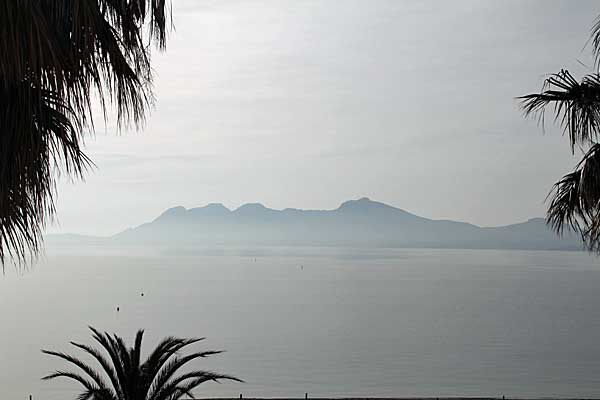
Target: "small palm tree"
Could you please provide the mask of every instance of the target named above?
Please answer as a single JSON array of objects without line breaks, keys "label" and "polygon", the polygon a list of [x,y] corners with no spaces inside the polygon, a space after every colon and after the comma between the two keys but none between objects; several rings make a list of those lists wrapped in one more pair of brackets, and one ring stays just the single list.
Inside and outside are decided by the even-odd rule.
[{"label": "small palm tree", "polygon": [[[560,235],[565,228],[570,228],[581,235],[589,250],[600,253],[600,74],[596,71],[585,76],[578,80],[568,70],[562,70],[546,79],[540,93],[535,93],[520,97],[525,115],[537,115],[542,123],[547,107],[551,107],[554,115],[554,121],[559,124],[569,139],[572,153],[578,148],[583,154],[582,159],[571,173],[565,175],[556,183],[549,195],[550,203],[547,212],[547,222]],[[597,66],[600,66],[600,19],[598,19],[592,30],[591,40]]]},{"label": "small palm tree", "polygon": [[108,359],[98,350],[87,345],[71,342],[72,345],[82,350],[93,357],[101,367],[100,371],[76,357],[60,352],[42,350],[43,353],[60,358],[79,368],[80,372],[58,371],[43,378],[45,380],[64,378],[74,380],[83,386],[84,390],[76,399],[81,400],[177,400],[185,397],[194,398],[192,391],[201,384],[208,381],[232,380],[242,382],[233,376],[198,370],[177,374],[179,370],[193,360],[220,353],[222,351],[210,351],[196,352],[182,357],[178,354],[183,348],[204,339],[186,339],[167,337],[157,346],[142,364],[141,353],[143,330],[137,332],[134,347],[128,348],[121,337],[100,332],[90,326],[94,338],[108,354]]}]

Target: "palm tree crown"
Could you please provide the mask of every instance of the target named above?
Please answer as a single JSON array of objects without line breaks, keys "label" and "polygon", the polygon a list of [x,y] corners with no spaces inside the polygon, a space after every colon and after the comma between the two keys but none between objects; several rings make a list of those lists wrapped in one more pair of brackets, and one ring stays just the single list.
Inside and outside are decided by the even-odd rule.
[{"label": "palm tree crown", "polygon": [[87,345],[71,342],[72,345],[82,350],[93,358],[101,367],[99,371],[78,358],[61,352],[42,350],[46,354],[60,358],[77,367],[79,372],[59,371],[42,378],[46,380],[65,378],[76,381],[83,387],[83,391],[76,399],[81,400],[177,400],[184,397],[193,398],[193,390],[201,384],[208,381],[232,380],[241,382],[242,381],[232,376],[206,371],[197,370],[177,374],[181,369],[193,360],[220,353],[222,351],[208,351],[196,352],[183,356],[178,354],[185,347],[204,339],[186,339],[167,337],[152,351],[145,361],[141,362],[141,353],[143,330],[138,331],[133,347],[128,348],[120,337],[106,333],[101,333],[90,326],[95,341],[99,343],[109,357],[107,358],[98,350]]},{"label": "palm tree crown", "polygon": [[[536,115],[543,124],[545,110],[551,105],[554,115],[554,119],[562,128],[569,139],[572,153],[579,148],[583,153],[583,157],[572,172],[562,177],[554,186],[549,195],[550,203],[547,212],[547,223],[560,235],[566,227],[580,233],[589,250],[600,254],[600,74],[596,72],[589,74],[578,80],[568,70],[562,70],[546,79],[540,93],[531,94],[520,97],[525,115]],[[596,62],[600,61],[600,18],[592,28],[591,41]]]},{"label": "palm tree crown", "polygon": [[108,105],[115,106],[117,126],[132,124],[138,126],[143,122],[146,109],[152,102],[152,72],[150,60],[152,42],[160,49],[165,48],[169,8],[164,0],[12,0],[0,2],[0,115],[0,264],[8,253],[20,261],[29,253],[36,255],[41,239],[41,229],[54,212],[54,198],[57,175],[62,172],[71,177],[79,178],[92,163],[80,148],[84,129],[93,128],[92,99],[97,99],[106,117]]}]

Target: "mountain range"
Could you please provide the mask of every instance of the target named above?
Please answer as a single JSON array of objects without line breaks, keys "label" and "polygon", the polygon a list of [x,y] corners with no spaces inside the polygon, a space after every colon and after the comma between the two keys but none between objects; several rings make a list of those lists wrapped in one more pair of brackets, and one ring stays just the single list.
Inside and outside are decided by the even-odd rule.
[{"label": "mountain range", "polygon": [[[270,209],[259,203],[246,204],[232,211],[221,204],[210,204],[203,207],[187,209],[181,206],[168,209],[152,221],[103,239],[104,243],[124,245],[178,247],[213,246],[322,246],[412,248],[514,249],[541,250],[582,250],[580,237],[569,231],[560,238],[548,228],[543,218],[534,218],[522,223],[496,227],[480,227],[472,224],[447,220],[434,220],[415,215],[401,209],[365,198],[343,202],[337,209],[331,210]],[[71,236],[70,241],[83,239]],[[56,236],[50,242],[60,241]]]}]

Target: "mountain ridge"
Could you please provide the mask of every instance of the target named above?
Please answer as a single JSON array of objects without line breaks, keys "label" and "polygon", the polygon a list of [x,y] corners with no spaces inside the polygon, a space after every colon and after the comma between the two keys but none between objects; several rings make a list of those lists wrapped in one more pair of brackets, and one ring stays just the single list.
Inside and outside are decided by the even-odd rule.
[{"label": "mountain ridge", "polygon": [[481,227],[467,222],[430,219],[387,204],[364,197],[359,199],[344,201],[337,209],[325,210],[307,210],[288,208],[278,210],[269,208],[260,203],[246,203],[232,210],[219,203],[211,203],[201,207],[187,208],[179,206],[169,208],[152,221],[125,230],[107,238],[107,242],[138,245],[187,247],[224,245],[243,246],[318,246],[418,248],[516,249],[539,250],[580,250],[584,247],[579,237],[569,231],[562,237],[558,237],[547,227],[543,218],[531,218],[526,221],[508,225],[492,227]]}]

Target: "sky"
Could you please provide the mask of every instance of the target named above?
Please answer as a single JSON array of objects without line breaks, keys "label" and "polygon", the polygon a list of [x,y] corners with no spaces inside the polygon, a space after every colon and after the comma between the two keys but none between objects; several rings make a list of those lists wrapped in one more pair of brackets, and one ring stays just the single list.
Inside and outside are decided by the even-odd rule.
[{"label": "sky", "polygon": [[379,1],[291,0],[215,1],[173,0],[174,27],[165,54],[154,53],[156,103],[141,131],[117,131],[111,119],[86,138],[86,150],[97,166],[82,182],[61,178],[58,188],[57,221],[46,228],[48,233],[65,232],[108,235],[151,220],[172,206],[196,207],[217,201],[232,209],[249,202],[260,202],[271,208],[335,209],[345,200],[368,197],[429,218],[465,221],[483,226],[504,225],[544,215],[546,195],[554,182],[574,167],[578,157],[571,155],[567,139],[547,121],[545,134],[534,119],[523,119],[516,96],[539,91],[546,75],[567,68],[578,76],[593,71],[590,48],[585,46],[600,5],[592,1]]}]

